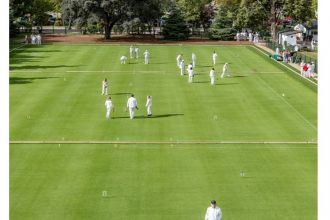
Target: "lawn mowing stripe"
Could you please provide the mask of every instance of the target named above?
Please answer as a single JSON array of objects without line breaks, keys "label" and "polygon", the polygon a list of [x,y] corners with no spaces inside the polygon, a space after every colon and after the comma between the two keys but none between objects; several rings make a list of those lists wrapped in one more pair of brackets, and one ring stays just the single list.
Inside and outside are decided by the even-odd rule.
[{"label": "lawn mowing stripe", "polygon": [[18,50],[23,47],[27,45],[25,44],[22,45],[18,47],[14,48],[8,52],[10,53],[16,50]]},{"label": "lawn mowing stripe", "polygon": [[314,125],[307,119],[294,107],[285,99],[270,86],[266,81],[259,77],[257,78],[264,83],[271,91],[281,99],[292,109],[296,112],[298,116],[310,125],[313,129],[317,131],[317,127]]},{"label": "lawn mowing stripe", "polygon": [[[296,71],[288,67],[284,64],[280,62],[276,61],[272,59],[275,62],[283,66],[292,72],[304,79],[310,82],[315,85],[319,85],[318,84],[307,78],[302,76]],[[266,53],[257,47],[256,46],[252,46],[253,48],[257,50],[263,54],[267,56],[268,56],[270,55]]]},{"label": "lawn mowing stripe", "polygon": [[167,144],[165,145],[172,144],[192,144],[196,145],[201,144],[213,144],[217,145],[228,144],[259,144],[263,145],[272,144],[280,145],[287,144],[299,144],[303,145],[308,144],[317,144],[317,142],[313,141],[102,141],[73,141],[67,140],[57,141],[59,140],[51,141],[34,141],[22,140],[18,140],[16,141],[11,141],[8,143],[13,144],[123,144],[127,145],[134,144],[162,144],[160,145]]}]

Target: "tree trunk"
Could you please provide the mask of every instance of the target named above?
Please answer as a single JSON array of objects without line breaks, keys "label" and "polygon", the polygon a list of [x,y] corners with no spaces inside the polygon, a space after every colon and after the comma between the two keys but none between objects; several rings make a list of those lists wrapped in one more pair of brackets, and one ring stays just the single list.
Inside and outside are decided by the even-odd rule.
[{"label": "tree trunk", "polygon": [[276,10],[276,3],[275,5],[276,1],[274,0],[272,0],[271,5],[271,34],[273,42],[276,42],[277,35],[276,34],[277,25]]},{"label": "tree trunk", "polygon": [[107,18],[106,17],[104,26],[105,28],[105,39],[111,39],[111,33],[114,26],[118,19],[114,19],[111,23],[110,20],[111,19]]}]

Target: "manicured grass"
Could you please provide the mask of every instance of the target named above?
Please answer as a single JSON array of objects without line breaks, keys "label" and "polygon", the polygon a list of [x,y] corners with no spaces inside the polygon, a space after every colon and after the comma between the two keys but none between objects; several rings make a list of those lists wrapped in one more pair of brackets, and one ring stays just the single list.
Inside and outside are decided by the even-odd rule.
[{"label": "manicured grass", "polygon": [[[10,141],[19,141],[169,141],[317,141],[317,89],[294,77],[292,72],[276,64],[249,46],[140,45],[141,56],[146,47],[151,53],[150,65],[142,64],[142,59],[120,66],[119,57],[128,54],[128,46],[55,44],[36,47],[28,46],[10,53]],[[112,144],[102,145],[28,145],[10,144],[10,216],[14,219],[201,219],[210,200],[215,198],[223,210],[224,219],[315,219],[317,212],[317,150],[316,145],[206,145],[116,145]],[[197,56],[196,76],[193,84],[188,84],[187,76],[181,77],[175,61],[177,53],[183,53],[187,65],[193,51]],[[110,92],[115,108],[114,119],[105,120],[105,97],[101,95],[101,82],[106,76],[110,81]],[[130,120],[124,110],[129,93],[135,93],[140,109],[135,120]],[[218,52],[218,62],[215,67],[217,74],[217,85],[211,87],[208,75],[211,68],[211,55],[214,49]],[[153,118],[146,118],[145,100],[147,95],[153,95]],[[225,61],[229,63],[230,78],[219,79],[219,73]],[[108,197],[102,197],[102,191],[108,191]],[[244,178],[240,176],[241,169],[247,174]]]},{"label": "manicured grass", "polygon": [[[317,155],[315,145],[308,145],[303,148],[299,145],[281,146],[272,145],[264,146],[246,145],[242,146],[234,145],[216,146],[212,145],[194,146],[171,145],[166,146],[116,145],[31,145],[11,145],[11,176],[10,180],[11,206],[10,214],[12,219],[148,219],[202,219],[210,200],[216,198],[223,211],[223,219],[270,219],[268,220],[316,219],[317,174],[316,176]],[[246,176],[240,177],[240,171],[244,171]],[[102,197],[103,191],[107,191],[107,197]]]}]

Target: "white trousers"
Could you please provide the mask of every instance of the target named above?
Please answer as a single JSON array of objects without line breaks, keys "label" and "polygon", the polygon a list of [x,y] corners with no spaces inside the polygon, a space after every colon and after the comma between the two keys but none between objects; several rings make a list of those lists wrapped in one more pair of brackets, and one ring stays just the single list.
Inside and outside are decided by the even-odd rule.
[{"label": "white trousers", "polygon": [[214,77],[210,77],[211,83],[211,85],[214,85],[215,83],[215,77],[213,76]]},{"label": "white trousers", "polygon": [[223,71],[221,75],[221,79],[222,78],[226,75],[227,76],[229,76],[229,74],[227,70],[225,71]]},{"label": "white trousers", "polygon": [[216,59],[214,57],[213,59],[212,62],[213,60],[213,65],[217,64],[216,63]]},{"label": "white trousers", "polygon": [[112,108],[107,108],[106,113],[106,119],[110,119],[111,109]]},{"label": "white trousers", "polygon": [[121,64],[126,64],[126,60],[121,60]]},{"label": "white trousers", "polygon": [[191,83],[193,82],[193,75],[188,75],[188,82]]},{"label": "white trousers", "polygon": [[193,68],[195,68],[196,61],[194,59],[192,62]]},{"label": "white trousers", "polygon": [[184,68],[180,68],[180,75],[183,76],[184,74]]},{"label": "white trousers", "polygon": [[147,106],[147,114],[150,115],[152,114],[151,110],[151,106]]},{"label": "white trousers", "polygon": [[145,64],[149,64],[149,58],[145,58]]},{"label": "white trousers", "polygon": [[102,90],[102,95],[108,95],[108,87],[104,87],[103,85]]},{"label": "white trousers", "polygon": [[130,119],[133,119],[134,117],[135,112],[135,108],[129,108]]}]

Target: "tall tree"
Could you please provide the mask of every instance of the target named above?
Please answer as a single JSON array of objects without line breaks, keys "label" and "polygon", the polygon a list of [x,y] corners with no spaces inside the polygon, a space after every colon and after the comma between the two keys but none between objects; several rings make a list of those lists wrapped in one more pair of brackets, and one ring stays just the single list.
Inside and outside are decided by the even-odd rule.
[{"label": "tall tree", "polygon": [[165,38],[165,39],[176,40],[183,40],[188,38],[189,36],[189,32],[190,32],[183,17],[183,16],[180,11],[174,4],[168,13],[168,15],[165,19],[165,24],[163,27],[163,31],[162,31]]},{"label": "tall tree", "polygon": [[134,3],[141,2],[141,0],[135,0],[137,1],[131,0],[87,0],[86,2],[86,6],[87,10],[88,10],[103,20],[105,35],[106,40],[111,38],[111,32],[113,27],[118,21],[123,20],[124,20],[132,14]]}]

